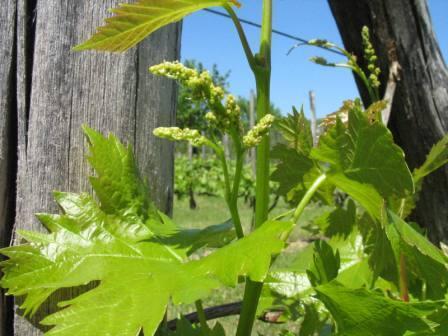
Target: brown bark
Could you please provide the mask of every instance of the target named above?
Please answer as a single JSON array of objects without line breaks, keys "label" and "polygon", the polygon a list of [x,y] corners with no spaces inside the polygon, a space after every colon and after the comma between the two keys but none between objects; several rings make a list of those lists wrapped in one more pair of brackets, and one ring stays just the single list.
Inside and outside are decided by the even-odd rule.
[{"label": "brown bark", "polygon": [[[402,70],[394,98],[389,125],[397,143],[404,149],[409,167],[414,168],[422,164],[431,147],[447,133],[448,127],[448,72],[434,35],[426,0],[328,0],[343,39],[346,49],[362,58],[361,28],[365,25],[370,28],[374,46],[377,51],[382,72],[381,83],[387,83],[389,68],[393,61],[397,60]],[[430,238],[434,241],[448,241],[448,168],[444,167],[426,179],[413,219],[428,229]],[[358,81],[363,100],[369,102],[366,93]]]},{"label": "brown bark", "polygon": [[[86,177],[92,173],[85,160],[85,141],[80,125],[86,124],[105,133],[113,131],[122,141],[133,144],[141,174],[149,181],[153,197],[161,210],[170,213],[172,205],[173,158],[173,146],[165,141],[157,140],[151,135],[154,127],[174,124],[176,87],[172,81],[150,75],[147,70],[150,65],[178,58],[180,45],[180,24],[171,25],[162,29],[137,47],[123,54],[111,54],[91,52],[75,53],[70,49],[91,35],[107,14],[107,8],[117,5],[117,1],[105,0],[98,1],[88,0],[48,0],[44,1],[8,0],[0,12],[2,38],[0,42],[1,72],[0,107],[6,111],[0,115],[0,182],[9,174],[17,176],[15,206],[16,213],[14,229],[44,230],[34,217],[35,212],[59,212],[51,194],[53,190],[78,192],[90,190]],[[55,308],[53,304],[63,296],[72,296],[76,291],[55,294],[33,319],[22,318],[17,307],[13,325],[14,331],[9,331],[7,335],[29,336],[42,334],[37,322]],[[4,183],[0,183],[0,229],[2,233],[2,242],[10,240],[3,233],[11,230],[12,221],[5,221],[4,211],[5,197]],[[17,161],[12,163],[3,162],[4,147],[8,151],[17,152]],[[3,169],[4,165],[17,168],[12,171]],[[3,86],[5,82],[10,83],[8,89]],[[12,27],[13,33],[4,29]],[[4,63],[5,58],[12,61]]]}]

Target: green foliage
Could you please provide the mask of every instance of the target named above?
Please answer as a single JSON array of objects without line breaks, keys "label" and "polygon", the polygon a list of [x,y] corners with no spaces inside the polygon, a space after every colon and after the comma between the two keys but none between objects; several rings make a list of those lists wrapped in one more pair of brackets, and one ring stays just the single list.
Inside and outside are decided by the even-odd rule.
[{"label": "green foliage", "polygon": [[[317,176],[325,172],[329,181],[315,194],[330,205],[333,189],[329,184],[334,186],[345,192],[358,202],[375,218],[380,218],[383,199],[393,196],[404,197],[414,191],[414,186],[412,176],[405,162],[402,150],[393,143],[392,135],[387,128],[378,121],[371,121],[368,116],[357,103],[348,110],[348,121],[346,125],[338,118],[335,124],[321,137],[317,148],[312,148],[308,155],[305,149],[309,148],[309,140],[286,136],[287,145],[280,145],[275,148],[273,157],[280,160],[276,170],[272,176],[273,180],[279,182],[279,193],[289,200],[295,200],[294,193],[300,200]],[[297,116],[293,116],[289,119],[291,123]],[[289,149],[288,145],[299,149],[298,150]]]},{"label": "green foliage", "polygon": [[[279,162],[271,176],[271,180],[278,183],[277,194],[284,197],[286,201],[294,205],[298,203],[302,198],[316,178],[321,174],[317,164],[311,159],[310,154],[313,144],[310,125],[309,121],[305,117],[303,109],[299,112],[294,108],[292,114],[278,120],[276,127],[282,135],[285,142],[276,145],[272,150],[271,157]],[[327,204],[333,204],[333,192],[334,188],[327,183],[316,192],[315,198]]]},{"label": "green foliage", "polygon": [[106,25],[98,29],[97,33],[88,40],[75,48],[78,51],[92,49],[98,50],[120,52],[131,48],[153,32],[166,25],[180,20],[184,17],[203,8],[227,5],[240,5],[234,0],[186,0],[182,1],[172,0],[165,0],[161,2],[157,0],[140,0],[132,4],[122,4],[117,8],[111,10],[114,16],[106,20]]},{"label": "green foliage", "polygon": [[310,122],[306,118],[304,112],[303,105],[300,112],[300,114],[294,106],[292,114],[291,114],[284,118],[279,119],[276,125],[280,131],[283,136],[289,147],[293,148],[296,152],[308,155],[311,150],[313,146],[313,141]]},{"label": "green foliage", "polygon": [[[203,159],[196,156],[191,160],[184,156],[176,157],[175,174],[175,194],[180,198],[190,196],[191,192],[198,195],[204,195],[224,197],[224,191],[225,182],[222,165],[217,160],[213,159]],[[250,165],[243,165],[242,172],[241,186],[239,190],[239,197],[243,198],[247,201],[254,196],[254,191],[255,183]],[[235,163],[232,159],[229,163],[231,171],[235,171]]]},{"label": "green foliage", "polygon": [[340,256],[338,251],[334,252],[331,246],[326,242],[322,240],[315,241],[314,247],[315,253],[314,251],[313,263],[307,271],[308,277],[313,287],[324,284],[329,282],[337,277],[340,266]]},{"label": "green foliage", "polygon": [[219,322],[212,328],[214,329],[205,330],[198,326],[193,325],[187,320],[183,316],[177,320],[176,327],[176,331],[169,331],[161,332],[161,336],[225,336],[225,330]]},{"label": "green foliage", "polygon": [[420,184],[424,177],[425,177],[441,167],[448,163],[448,135],[445,135],[438,143],[434,145],[427,157],[423,165],[419,168],[415,170],[413,174],[415,183]]},{"label": "green foliage", "polygon": [[323,302],[332,315],[335,320],[337,328],[337,335],[352,336],[375,336],[404,335],[407,331],[420,333],[431,330],[431,323],[426,319],[440,304],[432,302],[407,303],[391,299],[379,293],[362,288],[356,289],[350,289],[342,285],[334,281],[316,288],[319,300]]},{"label": "green foliage", "polygon": [[[76,332],[85,335],[98,335],[99,327],[102,334],[135,335],[142,327],[146,335],[152,335],[161,321],[170,298],[176,303],[189,303],[206,296],[213,289],[223,285],[236,286],[239,276],[246,275],[255,281],[263,281],[269,266],[271,255],[281,252],[283,243],[280,238],[290,230],[292,223],[284,222],[269,222],[245,238],[228,245],[197,261],[187,260],[185,252],[203,245],[214,244],[216,237],[228,230],[214,227],[201,232],[185,232],[179,229],[174,230],[167,218],[152,214],[145,209],[146,203],[139,203],[139,207],[123,202],[111,208],[109,203],[99,204],[88,194],[81,195],[58,193],[55,198],[64,212],[62,215],[40,215],[41,222],[49,228],[50,234],[42,234],[24,231],[20,233],[27,243],[23,245],[6,248],[1,252],[10,259],[2,263],[4,274],[0,284],[12,295],[26,296],[22,308],[32,314],[56,289],[76,286],[99,280],[101,284],[88,292],[61,304],[65,309],[47,317],[42,323],[56,326],[46,335],[71,335]],[[113,137],[105,138],[89,129],[87,133],[91,144],[91,160],[99,170],[95,190],[109,190],[110,194],[120,200],[125,199],[127,186],[118,183],[111,186],[108,181],[117,174],[112,165],[105,171],[109,158],[107,154],[118,148],[125,148]],[[129,152],[123,150],[116,154],[120,162],[127,162]],[[147,297],[141,293],[153,293]]]},{"label": "green foliage", "polygon": [[[436,247],[423,236],[414,229],[395,214],[389,210],[387,212],[386,233],[395,255],[397,264],[400,264],[400,258],[404,256],[410,278],[410,290],[416,297],[438,299],[443,299],[447,292],[448,280],[448,274],[447,269],[448,259],[441,250]],[[422,283],[426,289],[422,293]]]},{"label": "green foliage", "polygon": [[[196,145],[206,145],[214,151],[218,160],[178,160],[176,168],[176,193],[180,196],[196,192],[224,196],[232,220],[200,230],[181,228],[154,206],[145,181],[139,175],[131,148],[123,145],[113,136],[106,137],[85,127],[90,150],[89,161],[97,175],[90,179],[95,195],[56,192],[54,196],[62,214],[38,214],[39,221],[48,229],[47,233],[17,231],[24,240],[22,244],[0,250],[6,258],[0,265],[3,273],[0,284],[11,295],[22,297],[24,314],[33,314],[57,290],[93,283],[97,286],[60,304],[60,310],[46,317],[41,323],[53,327],[45,335],[155,335],[225,335],[219,323],[212,329],[205,323],[201,300],[220,287],[234,287],[245,280],[247,284],[237,336],[248,336],[255,316],[276,308],[275,322],[301,321],[300,336],[331,333],[340,336],[443,335],[448,325],[448,257],[405,220],[415,203],[424,178],[448,162],[447,136],[435,145],[424,164],[411,174],[405,162],[403,152],[393,141],[391,133],[381,122],[381,112],[388,104],[379,98],[377,58],[366,27],[362,32],[366,72],[359,66],[355,56],[327,41],[315,39],[308,44],[341,51],[348,59],[347,63],[332,63],[322,58],[314,58],[321,65],[349,67],[366,85],[373,104],[364,109],[359,100],[345,103],[342,109],[324,120],[326,128],[314,148],[309,123],[302,110],[279,120],[276,125],[285,140],[274,148],[272,156],[278,162],[271,177],[278,185],[277,193],[293,206],[292,210],[266,222],[269,193],[268,131],[274,119],[269,101],[271,6],[264,6],[261,52],[254,56],[232,7],[240,4],[235,0],[140,0],[133,4],[124,4],[112,11],[115,15],[88,41],[76,48],[119,51],[127,50],[157,29],[200,9],[223,5],[234,21],[258,85],[258,124],[251,130],[247,129],[247,102],[240,101],[225,91],[227,77],[214,69],[212,74],[202,70],[200,64],[190,63],[193,69],[176,62],[167,62],[151,67],[152,73],[178,80],[185,88],[180,98],[180,124],[197,129],[159,128],[154,133],[171,140],[186,140]],[[310,201],[318,209],[309,226],[314,242],[290,254],[288,263],[280,264],[285,242]],[[170,301],[175,305],[196,303],[200,326],[179,317],[176,332],[159,328]],[[238,210],[238,198],[242,196],[256,199],[256,229],[245,235]],[[257,182],[253,181],[251,169],[244,166],[246,150],[262,143],[257,152]],[[232,142],[235,161],[229,161],[221,144],[217,139],[218,134],[227,134]],[[212,131],[206,136],[201,134],[206,128]],[[261,288],[261,304],[257,305]]]},{"label": "green foliage", "polygon": [[228,244],[236,238],[234,226],[231,220],[225,222],[220,224],[208,226],[204,229],[182,229],[172,222],[170,218],[160,212],[163,222],[158,231],[162,234],[157,239],[157,241],[170,246],[176,246],[177,249],[181,248],[186,249],[187,255],[190,255],[200,249],[205,247],[212,248],[219,248]]},{"label": "green foliage", "polygon": [[217,196],[223,196],[224,180],[223,171],[219,162],[213,159],[203,159],[195,157],[191,160],[184,156],[176,158],[175,173],[175,193],[179,199],[190,195],[190,192],[201,195],[202,194]]},{"label": "green foliage", "polygon": [[362,235],[366,253],[369,255],[369,265],[373,272],[375,279],[379,276],[394,283],[398,283],[398,267],[393,257],[394,253],[390,242],[387,236],[384,228],[380,222],[373,219],[365,213],[359,220],[359,227]]},{"label": "green foliage", "polygon": [[327,237],[340,236],[346,239],[352,232],[357,220],[356,213],[356,206],[354,202],[349,198],[346,208],[342,207],[332,207],[330,211],[326,211],[323,215],[316,219],[316,223],[320,228],[321,232],[323,232]]},{"label": "green foliage", "polygon": [[388,129],[378,121],[371,123],[366,115],[358,105],[349,111],[349,119],[346,127],[339,119],[335,126],[326,134],[321,137],[318,148],[313,149],[311,156],[315,159],[329,164],[329,174],[342,174],[351,180],[361,183],[366,183],[374,186],[378,193],[384,197],[394,195],[405,196],[407,192],[412,193],[414,189],[412,176],[404,160],[404,152],[393,143],[392,135]]},{"label": "green foliage", "polygon": [[108,214],[112,214],[124,210],[123,216],[136,216],[143,217],[145,221],[149,217],[156,216],[156,208],[151,202],[149,193],[147,188],[140,177],[136,165],[132,149],[121,144],[117,138],[112,134],[107,138],[87,127],[83,127],[90,146],[90,153],[88,161],[98,174],[94,177],[90,177],[90,182],[102,206],[103,211]]}]

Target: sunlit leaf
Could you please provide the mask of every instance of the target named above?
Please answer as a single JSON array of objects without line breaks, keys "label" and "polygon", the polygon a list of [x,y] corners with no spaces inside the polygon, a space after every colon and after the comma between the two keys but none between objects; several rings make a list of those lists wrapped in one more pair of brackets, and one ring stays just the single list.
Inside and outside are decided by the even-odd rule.
[{"label": "sunlit leaf", "polygon": [[[388,129],[379,122],[369,120],[368,115],[355,106],[349,112],[349,119],[347,125],[343,124],[341,120],[337,120],[336,125],[320,138],[319,146],[311,151],[311,157],[326,164],[330,181],[334,183],[341,189],[349,194],[363,205],[375,217],[379,217],[379,208],[381,202],[378,196],[385,198],[393,195],[404,196],[414,191],[412,176],[405,162],[403,151],[394,144],[392,135]],[[369,190],[369,186],[377,191]]]},{"label": "sunlit leaf", "polygon": [[[172,300],[175,304],[190,303],[207,296],[212,290],[222,286],[235,286],[240,276],[247,276],[254,281],[263,281],[268,271],[272,255],[280,252],[284,245],[283,240],[294,224],[287,222],[268,222],[244,238],[227,245],[199,260],[189,260],[185,253],[198,246],[220,244],[221,234],[227,232],[228,226],[193,232],[172,231],[174,225],[164,216],[152,211],[151,203],[145,201],[129,202],[128,194],[145,195],[139,188],[124,189],[119,178],[120,172],[132,187],[137,185],[138,176],[132,168],[132,175],[121,167],[135,167],[129,160],[130,149],[124,150],[114,137],[105,138],[88,129],[92,162],[98,173],[95,189],[109,192],[99,197],[100,203],[88,194],[56,193],[56,199],[64,213],[60,215],[39,214],[39,218],[50,232],[46,234],[26,231],[17,232],[26,240],[26,244],[5,248],[0,251],[9,259],[0,263],[4,274],[0,284],[11,295],[24,297],[22,308],[27,313],[32,313],[53,293],[61,288],[75,287],[97,281],[98,286],[85,293],[59,304],[63,309],[45,318],[41,323],[54,326],[46,335],[70,336],[75,334],[88,336],[99,335],[123,335],[135,336],[142,330],[147,335],[153,335],[165,313],[168,302]],[[118,148],[115,158],[121,162],[112,164],[107,154],[112,148]],[[180,244],[176,235],[186,238],[188,243]],[[118,178],[116,183],[110,183],[114,177]]]},{"label": "sunlit leaf", "polygon": [[[405,259],[405,262],[408,274],[422,280],[425,284],[425,292],[422,296],[434,299],[440,299],[444,297],[448,288],[448,258],[444,255],[442,251],[435,246],[428,240],[408,224],[388,209],[387,214],[387,224],[385,224],[387,236],[390,241],[398,265],[402,255]],[[422,286],[418,286],[417,296],[420,291]]]},{"label": "sunlit leaf", "polygon": [[179,21],[184,17],[192,13],[208,7],[231,5],[239,5],[236,0],[139,0],[134,3],[128,4],[122,4],[118,7],[110,11],[115,15],[106,20],[106,24],[98,29],[97,33],[88,40],[75,48],[77,51],[90,49],[119,52],[124,51],[132,47],[149,35],[160,28],[171,23]]},{"label": "sunlit leaf", "polygon": [[323,302],[332,315],[336,322],[337,330],[337,335],[352,336],[397,336],[404,335],[407,331],[422,332],[431,330],[432,325],[425,318],[438,308],[441,304],[432,302],[407,303],[402,301],[397,301],[384,296],[376,292],[362,288],[358,289],[350,289],[343,286],[337,282],[330,283],[317,287],[318,298]]}]

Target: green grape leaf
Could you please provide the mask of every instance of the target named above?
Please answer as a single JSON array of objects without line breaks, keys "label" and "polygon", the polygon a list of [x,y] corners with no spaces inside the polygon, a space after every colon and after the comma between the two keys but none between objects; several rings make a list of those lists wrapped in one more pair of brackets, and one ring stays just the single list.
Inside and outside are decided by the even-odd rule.
[{"label": "green grape leaf", "polygon": [[311,283],[314,287],[320,285],[327,283],[336,278],[338,274],[341,264],[340,256],[339,251],[334,252],[332,247],[324,240],[317,240],[314,244],[314,250],[313,263],[307,271],[308,277]]},{"label": "green grape leaf", "polygon": [[448,135],[445,135],[438,143],[434,145],[427,157],[423,165],[413,171],[413,176],[415,187],[415,193],[406,195],[406,197],[392,197],[389,201],[390,207],[404,218],[407,218],[415,208],[420,195],[421,190],[424,179],[427,176],[448,163]]},{"label": "green grape leaf", "polygon": [[77,51],[92,49],[105,51],[122,52],[134,46],[155,31],[164,26],[177,21],[190,14],[205,8],[217,6],[232,5],[240,6],[236,0],[173,0],[140,0],[131,4],[122,4],[117,8],[111,10],[114,16],[106,20],[106,25],[99,28],[96,34],[92,36],[89,40],[74,48]]},{"label": "green grape leaf", "polygon": [[381,219],[381,209],[383,205],[383,198],[372,185],[354,180],[341,173],[335,173],[329,175],[327,179],[331,183],[335,186],[349,195],[356,201],[373,217],[377,219]]},{"label": "green grape leaf", "polygon": [[327,319],[324,315],[324,317],[321,316],[323,315],[321,311],[319,311],[315,304],[304,304],[304,317],[302,322],[300,328],[298,336],[313,336],[317,334],[321,331],[324,326]]},{"label": "green grape leaf", "polygon": [[309,244],[285,260],[279,258],[272,267],[265,282],[265,286],[277,293],[288,298],[298,297],[302,298],[307,296],[313,291],[312,286],[307,273],[310,270],[317,275],[319,275],[319,279],[327,279],[329,281],[341,275],[338,271],[344,272],[352,266],[357,264],[365,259],[362,243],[362,238],[359,234],[354,234],[346,239],[333,238],[327,241],[317,241],[313,244]]},{"label": "green grape leaf", "polygon": [[[210,291],[222,286],[236,286],[239,276],[247,276],[254,281],[263,281],[269,268],[272,255],[280,252],[284,245],[283,239],[293,226],[291,222],[268,222],[251,234],[220,249],[199,260],[188,260],[185,253],[188,247],[162,243],[172,228],[163,228],[163,217],[143,207],[151,207],[148,202],[128,202],[128,190],[119,183],[111,183],[112,177],[120,175],[113,169],[117,169],[130,179],[137,176],[121,170],[121,163],[105,169],[110,158],[106,154],[110,147],[123,148],[114,137],[104,138],[97,137],[99,141],[91,141],[90,147],[98,174],[96,190],[110,190],[110,194],[98,197],[100,204],[92,196],[85,194],[56,193],[55,197],[63,212],[59,215],[41,214],[38,217],[50,232],[46,234],[26,231],[17,232],[28,242],[22,245],[5,248],[0,251],[7,259],[1,263],[3,275],[0,284],[11,295],[24,297],[22,308],[26,314],[33,313],[52,293],[62,288],[75,287],[98,281],[98,286],[85,293],[59,304],[63,309],[45,318],[42,324],[54,326],[46,335],[137,335],[141,329],[147,335],[153,335],[163,317],[170,299],[176,304],[193,302],[208,295]],[[97,135],[88,130],[89,139]],[[116,204],[109,203],[111,198],[118,200]],[[101,152],[95,145],[98,144],[106,153]],[[204,238],[198,233],[199,240]]]},{"label": "green grape leaf", "polygon": [[438,143],[433,146],[425,161],[423,165],[417,169],[415,169],[413,173],[414,179],[416,185],[420,184],[424,177],[430,174],[444,165],[448,163],[448,135],[445,135]]},{"label": "green grape leaf", "polygon": [[322,301],[333,317],[337,326],[337,335],[350,336],[377,336],[404,335],[407,331],[418,332],[424,332],[432,329],[433,323],[429,322],[426,317],[438,308],[441,304],[429,301],[414,303],[408,303],[391,299],[380,294],[363,288],[355,289],[350,289],[335,281],[318,287],[316,289],[318,299]]},{"label": "green grape leaf", "polygon": [[393,197],[389,199],[389,207],[402,216],[402,218],[407,218],[415,208],[419,198],[423,182],[426,176],[427,176],[448,163],[448,135],[445,135],[438,143],[433,146],[425,161],[422,166],[413,171],[413,176],[415,187],[415,193],[406,195],[406,197]]},{"label": "green grape leaf", "polygon": [[[271,155],[273,159],[279,160],[275,170],[271,175],[271,180],[278,183],[277,193],[285,198],[286,201],[296,205],[301,199],[317,177],[321,174],[311,159],[294,149],[283,144],[279,144],[274,147]],[[316,193],[315,199],[322,201],[327,204],[333,203],[333,187],[325,182]]]},{"label": "green grape leaf", "polygon": [[218,321],[212,329],[206,330],[197,325],[192,325],[186,318],[182,316],[181,318],[176,321],[176,331],[159,331],[160,336],[225,336],[225,331],[223,327]]},{"label": "green grape leaf", "polygon": [[126,214],[121,214],[127,216],[138,216],[145,220],[156,215],[157,210],[151,201],[147,186],[141,178],[138,171],[131,146],[125,146],[112,134],[106,137],[84,125],[83,130],[88,140],[90,153],[88,160],[90,164],[95,170],[98,175],[90,178],[91,184],[101,204],[102,210],[107,213],[114,213],[121,209],[125,210]]},{"label": "green grape leaf", "polygon": [[[368,115],[355,105],[350,111],[347,126],[339,118],[334,126],[320,138],[319,146],[311,151],[311,157],[325,164],[330,178],[341,189],[356,199],[362,198],[362,202],[358,200],[362,205],[369,204],[369,212],[373,211],[374,215],[378,215],[378,209],[374,202],[378,202],[378,195],[384,198],[394,195],[403,196],[414,191],[413,179],[404,159],[404,153],[393,141],[392,135],[386,127],[378,122],[369,120]],[[370,185],[377,191],[376,195],[367,189]],[[357,192],[356,198],[350,193]],[[332,175],[339,176],[333,178]]]},{"label": "green grape leaf", "polygon": [[265,287],[268,287],[275,292],[283,296],[291,298],[292,297],[302,296],[308,294],[312,288],[306,272],[313,264],[314,252],[314,244],[310,244],[299,251],[295,253],[294,257],[285,262],[284,260],[280,266],[273,265],[273,269],[269,273],[265,283]]},{"label": "green grape leaf", "polygon": [[[112,231],[115,223],[111,216],[105,216],[79,233],[63,229],[55,233],[36,238],[33,234],[23,234],[30,244],[6,248],[1,253],[10,258],[3,263],[4,276],[0,284],[13,296],[27,295],[22,308],[32,312],[53,292],[59,288],[76,286],[96,280],[102,281],[98,287],[69,301],[61,303],[65,309],[47,317],[41,323],[56,326],[46,335],[71,335],[75,332],[85,335],[98,335],[99,325],[105,334],[135,335],[142,327],[146,334],[152,335],[163,317],[170,296],[176,304],[191,303],[200,298],[207,296],[211,290],[224,285],[235,286],[239,276],[246,275],[255,281],[262,281],[269,267],[271,255],[281,251],[283,243],[279,237],[292,227],[291,223],[268,223],[252,234],[217,251],[198,261],[183,262],[169,247],[148,241],[133,242]],[[64,215],[60,221],[70,221],[74,219]],[[111,320],[117,322],[112,324],[106,322]]]},{"label": "green grape leaf", "polygon": [[[402,255],[404,255],[407,271],[411,275],[425,282],[426,286],[426,291],[425,296],[432,299],[439,299],[444,297],[448,288],[448,257],[444,253],[408,224],[390,210],[386,210],[387,214],[385,221],[386,232],[387,236],[390,241],[397,263],[398,264]],[[420,285],[416,293],[418,294],[421,288]]]},{"label": "green grape leaf", "polygon": [[[428,317],[429,320],[434,322],[438,324],[438,325],[433,332],[423,333],[425,334],[419,334],[418,336],[443,336],[446,334],[446,330],[448,330],[448,308],[445,303],[445,306],[439,309],[429,316]],[[415,334],[411,334],[416,336],[418,335]],[[448,302],[448,300],[445,301]]]},{"label": "green grape leaf", "polygon": [[304,155],[299,153],[283,144],[280,144],[275,146],[271,154],[271,158],[279,160],[279,162],[275,170],[271,175],[271,180],[279,183],[278,191],[279,195],[286,196],[293,186],[298,184],[303,185],[304,183],[304,175],[314,168],[313,161]]},{"label": "green grape leaf", "polygon": [[[297,320],[304,317],[304,323],[308,318],[305,314],[310,313],[309,318],[313,320],[313,311],[318,308],[320,324],[314,326],[320,330],[327,318],[323,306],[313,298],[315,291],[306,271],[318,269],[328,279],[332,279],[336,276],[337,280],[350,287],[354,288],[367,284],[371,284],[372,273],[369,268],[363,251],[362,238],[358,235],[353,235],[347,239],[330,239],[328,243],[310,244],[286,259],[277,259],[264,283],[258,314],[266,311],[278,309],[283,312],[281,319]],[[340,268],[338,274],[336,255],[340,256]],[[311,325],[303,330],[312,330]]]},{"label": "green grape leaf", "polygon": [[162,213],[159,213],[160,217],[162,218],[162,222],[158,230],[157,229],[158,237],[154,240],[167,245],[174,246],[178,249],[184,249],[188,256],[196,251],[204,247],[213,248],[219,248],[228,244],[236,238],[236,234],[233,223],[229,220],[223,223],[209,226],[203,229],[182,229],[173,223],[171,219]]},{"label": "green grape leaf", "polygon": [[306,118],[304,112],[303,105],[300,112],[300,114],[294,106],[293,109],[293,113],[283,118],[276,122],[276,126],[280,131],[283,137],[287,141],[288,147],[293,149],[297,152],[302,154],[308,156],[313,146],[313,139],[312,135],[310,122]]},{"label": "green grape leaf", "polygon": [[368,287],[372,283],[373,275],[368,263],[368,259],[364,259],[351,265],[339,273],[336,279],[339,282],[343,285],[349,288],[355,288]]},{"label": "green grape leaf", "polygon": [[329,211],[328,211],[318,218],[316,219],[316,223],[320,228],[325,235],[330,238],[334,236],[338,237],[347,238],[352,232],[355,226],[357,217],[356,216],[356,205],[350,198],[345,208],[341,207],[334,207]]},{"label": "green grape leaf", "polygon": [[374,219],[365,213],[360,219],[358,225],[362,237],[365,248],[365,252],[368,256],[368,262],[373,272],[373,276],[376,280],[379,276],[391,282],[397,283],[398,279],[397,268],[397,264],[392,256],[394,255],[393,249],[384,229],[380,222]]}]

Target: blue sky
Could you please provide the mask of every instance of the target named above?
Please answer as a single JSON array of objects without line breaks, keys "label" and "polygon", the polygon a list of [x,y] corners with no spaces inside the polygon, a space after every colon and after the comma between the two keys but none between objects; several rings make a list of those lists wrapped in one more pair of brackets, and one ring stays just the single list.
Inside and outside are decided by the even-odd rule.
[{"label": "blue sky", "polygon": [[[325,68],[309,62],[311,56],[319,55],[337,60],[338,56],[321,50],[309,47],[298,48],[287,57],[287,52],[296,42],[279,36],[273,36],[272,102],[286,114],[290,111],[292,105],[299,106],[303,104],[308,112],[308,90],[315,90],[317,110],[319,116],[334,112],[340,105],[343,100],[355,98],[358,94],[351,73],[343,69]],[[182,59],[195,59],[200,61],[209,69],[215,62],[222,72],[231,70],[230,81],[231,91],[236,95],[248,96],[250,91],[255,85],[252,74],[248,66],[233,24],[230,20],[203,11],[187,17],[184,21],[182,43]],[[324,38],[342,45],[340,36],[326,0],[274,0],[274,28],[305,39]],[[434,26],[442,51],[447,61],[448,57],[448,0],[428,0]],[[260,22],[262,0],[244,0],[242,9],[237,10],[238,17],[257,22]],[[256,51],[259,37],[259,29],[244,25],[251,46]]]}]

